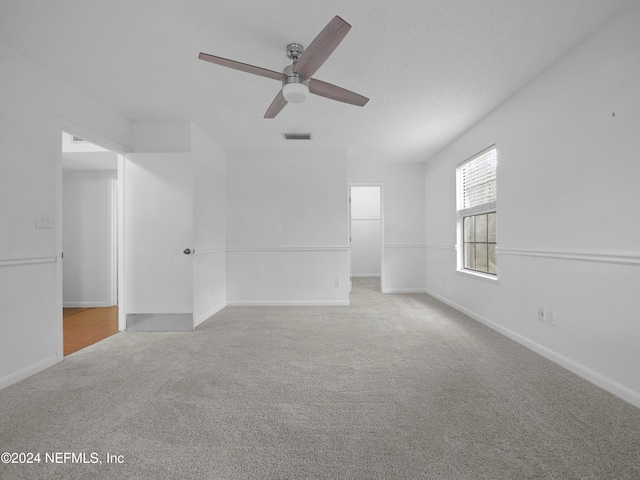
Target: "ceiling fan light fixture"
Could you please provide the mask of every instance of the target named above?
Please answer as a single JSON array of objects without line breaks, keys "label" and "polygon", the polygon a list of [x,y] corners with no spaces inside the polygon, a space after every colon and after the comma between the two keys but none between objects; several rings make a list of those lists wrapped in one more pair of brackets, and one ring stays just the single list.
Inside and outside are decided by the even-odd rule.
[{"label": "ceiling fan light fixture", "polygon": [[283,86],[283,94],[285,99],[290,103],[302,103],[307,99],[309,92],[308,86],[303,83],[288,83]]},{"label": "ceiling fan light fixture", "polygon": [[309,92],[309,79],[297,73],[293,72],[293,65],[290,65],[284,68],[283,74],[286,75],[282,80],[282,92],[286,101],[290,103],[302,103],[307,99]]}]

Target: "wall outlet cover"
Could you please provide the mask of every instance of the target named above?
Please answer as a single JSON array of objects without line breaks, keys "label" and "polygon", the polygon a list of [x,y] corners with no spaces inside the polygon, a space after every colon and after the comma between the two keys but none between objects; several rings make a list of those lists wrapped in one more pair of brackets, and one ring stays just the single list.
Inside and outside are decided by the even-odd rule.
[{"label": "wall outlet cover", "polygon": [[36,228],[40,228],[49,229],[53,228],[53,217],[51,213],[47,212],[37,212],[36,215]]}]

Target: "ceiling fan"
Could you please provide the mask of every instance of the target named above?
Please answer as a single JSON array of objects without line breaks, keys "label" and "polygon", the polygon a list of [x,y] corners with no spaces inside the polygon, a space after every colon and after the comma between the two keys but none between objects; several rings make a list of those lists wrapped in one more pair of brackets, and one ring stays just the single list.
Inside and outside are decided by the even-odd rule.
[{"label": "ceiling fan", "polygon": [[287,46],[287,56],[294,62],[285,68],[282,73],[204,53],[199,54],[199,59],[230,68],[282,81],[282,88],[265,113],[264,118],[274,118],[284,107],[288,102],[295,103],[300,103],[304,101],[309,93],[357,106],[364,106],[369,99],[361,95],[337,86],[312,78],[314,74],[333,52],[349,31],[352,26],[336,15],[311,43],[307,49],[297,43],[292,43]]}]

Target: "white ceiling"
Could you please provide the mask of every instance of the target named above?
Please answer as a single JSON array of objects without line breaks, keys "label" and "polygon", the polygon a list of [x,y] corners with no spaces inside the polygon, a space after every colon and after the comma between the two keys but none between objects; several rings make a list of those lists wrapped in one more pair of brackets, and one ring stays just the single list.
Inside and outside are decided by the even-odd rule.
[{"label": "white ceiling", "polygon": [[[321,1],[263,0],[0,0],[0,40],[132,120],[193,120],[224,148],[349,148],[353,154],[397,161],[425,161],[553,63],[634,0],[325,0]],[[279,71],[289,63],[284,48],[293,41],[307,46],[334,15],[339,15],[353,26],[348,35],[314,77],[370,97],[369,104],[361,108],[313,96],[303,104],[289,105],[272,121],[262,117],[281,86],[279,82],[197,60],[200,51]],[[284,143],[281,132],[312,132],[311,142]]]}]

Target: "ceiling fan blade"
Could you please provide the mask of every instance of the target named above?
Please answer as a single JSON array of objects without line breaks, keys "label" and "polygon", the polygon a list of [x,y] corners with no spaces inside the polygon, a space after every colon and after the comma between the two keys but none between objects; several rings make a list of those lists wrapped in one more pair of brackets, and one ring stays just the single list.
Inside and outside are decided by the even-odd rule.
[{"label": "ceiling fan blade", "polygon": [[263,118],[273,118],[285,107],[288,102],[284,97],[282,90],[280,91],[271,104],[265,114]]},{"label": "ceiling fan blade", "polygon": [[198,58],[205,61],[230,68],[253,74],[277,80],[281,80],[287,76],[282,73],[251,65],[204,53],[200,53]]},{"label": "ceiling fan blade", "polygon": [[336,15],[310,44],[300,57],[293,67],[293,71],[309,79],[320,67],[337,47],[349,31],[352,26]]},{"label": "ceiling fan blade", "polygon": [[340,87],[315,79],[310,79],[309,84],[309,89],[310,93],[342,102],[358,106],[364,106],[369,100],[368,98]]}]

